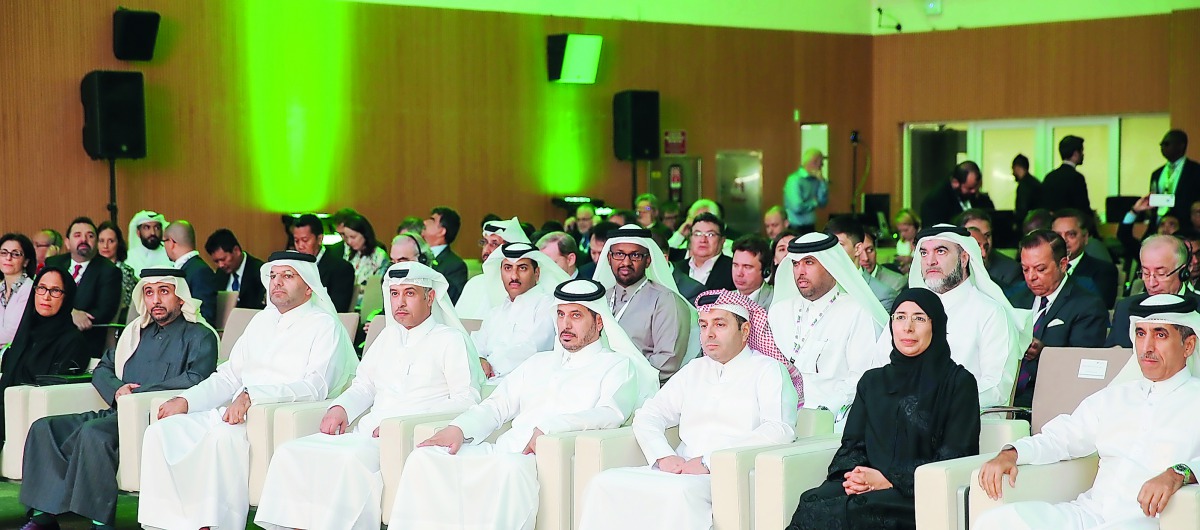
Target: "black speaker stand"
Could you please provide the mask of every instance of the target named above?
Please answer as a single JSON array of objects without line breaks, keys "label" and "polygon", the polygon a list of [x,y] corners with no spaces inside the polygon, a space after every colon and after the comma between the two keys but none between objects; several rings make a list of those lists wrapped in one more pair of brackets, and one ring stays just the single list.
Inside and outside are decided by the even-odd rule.
[{"label": "black speaker stand", "polygon": [[630,161],[631,165],[632,186],[631,189],[631,202],[630,200],[631,209],[636,207],[636,198],[638,194],[638,160],[635,158]]},{"label": "black speaker stand", "polygon": [[117,221],[118,211],[117,203],[116,182],[115,158],[108,159],[109,171],[109,192],[110,200],[107,206],[110,215],[110,219],[114,226],[119,226]]}]

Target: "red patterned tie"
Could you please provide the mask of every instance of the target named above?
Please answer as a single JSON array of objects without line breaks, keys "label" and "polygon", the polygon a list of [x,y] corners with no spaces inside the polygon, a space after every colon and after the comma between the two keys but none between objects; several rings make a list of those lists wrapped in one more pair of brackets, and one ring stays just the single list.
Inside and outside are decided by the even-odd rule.
[{"label": "red patterned tie", "polygon": [[72,274],[73,279],[77,285],[80,281],[81,271],[82,265],[76,263],[74,270]]}]

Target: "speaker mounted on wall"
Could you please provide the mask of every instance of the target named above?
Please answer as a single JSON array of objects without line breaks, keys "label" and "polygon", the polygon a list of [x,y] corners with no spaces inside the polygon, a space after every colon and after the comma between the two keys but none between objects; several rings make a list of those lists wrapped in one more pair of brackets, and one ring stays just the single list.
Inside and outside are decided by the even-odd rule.
[{"label": "speaker mounted on wall", "polygon": [[145,113],[144,100],[144,80],[142,72],[108,71],[93,71],[85,75],[81,83],[81,99],[84,109],[83,143],[85,151],[93,159],[137,159],[146,157]]},{"label": "speaker mounted on wall", "polygon": [[113,15],[113,53],[117,59],[129,61],[150,61],[153,57],[157,35],[161,17],[159,13],[151,11],[138,11],[119,8]]},{"label": "speaker mounted on wall", "polygon": [[549,81],[556,83],[571,84],[595,84],[602,45],[603,37],[598,35],[572,34],[547,35],[547,68]]},{"label": "speaker mounted on wall", "polygon": [[653,160],[659,157],[660,134],[659,95],[657,91],[629,90],[616,93],[613,99],[613,131],[614,153],[617,159],[622,161],[639,160]]}]

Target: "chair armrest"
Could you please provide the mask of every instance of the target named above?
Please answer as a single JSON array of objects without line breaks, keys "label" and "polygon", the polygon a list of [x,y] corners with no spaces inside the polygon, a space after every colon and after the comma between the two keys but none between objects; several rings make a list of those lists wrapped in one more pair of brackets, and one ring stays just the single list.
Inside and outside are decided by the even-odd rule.
[{"label": "chair armrest", "polygon": [[426,422],[419,424],[414,427],[413,433],[414,446],[431,437],[439,431],[447,427],[453,419]]},{"label": "chair armrest", "polygon": [[1003,505],[1022,501],[1065,502],[1072,500],[1092,486],[1098,469],[1098,456],[1091,456],[1044,465],[1019,465],[1016,487],[1010,487],[1006,480],[1002,484],[1002,499],[991,500],[978,484],[978,469],[972,472],[969,480],[970,488],[968,496],[968,525],[972,526],[977,518],[986,511]]},{"label": "chair armrest", "polygon": [[828,410],[818,409],[810,409],[802,408],[797,411],[797,420],[795,432],[798,439],[801,439],[813,436],[834,433],[834,416],[832,412]]},{"label": "chair armrest", "polygon": [[[4,443],[3,469],[5,477],[17,480],[22,479],[23,452],[29,429],[33,422],[45,417],[66,414],[108,409],[108,405],[99,395],[90,383],[77,383],[42,387],[32,386],[9,387],[5,392],[6,439]],[[10,408],[9,397],[11,391],[13,397],[11,405],[15,405],[21,412]],[[12,412],[16,413],[11,420],[6,416]]]},{"label": "chair armrest", "polygon": [[1030,435],[1030,424],[1024,420],[989,418],[981,418],[980,450],[981,454],[997,453],[1006,445]]},{"label": "chair armrest", "polygon": [[318,402],[290,403],[277,408],[273,418],[274,424],[273,445],[274,449],[278,449],[283,443],[320,432],[320,426],[323,419],[330,406],[332,406],[332,401],[321,401]]},{"label": "chair armrest", "polygon": [[823,483],[828,473],[828,468],[841,442],[840,435],[830,434],[807,438],[779,449],[759,453],[755,459],[753,479],[753,524],[755,528],[783,528],[789,525],[802,493]]},{"label": "chair armrest", "polygon": [[578,503],[582,503],[582,492],[574,490],[574,470],[576,441],[580,435],[594,431],[571,431],[539,436],[536,446],[536,461],[539,486],[539,505],[536,521],[535,530],[570,530],[573,524],[574,508]]},{"label": "chair armrest", "polygon": [[[789,448],[796,443],[792,443],[732,448],[713,452],[709,460],[712,488],[712,502],[714,527],[732,530],[750,530],[752,526],[754,508],[753,503],[753,484],[755,460],[760,453]],[[828,425],[832,431],[832,422]],[[828,418],[832,420],[831,413]]]},{"label": "chair armrest", "polygon": [[579,526],[587,486],[594,477],[604,470],[619,467],[626,467],[647,465],[646,460],[634,437],[632,427],[622,427],[582,433],[575,438],[575,464],[573,485],[577,502],[574,506],[574,528]]},{"label": "chair armrest", "polygon": [[[251,505],[257,506],[260,500],[268,467],[276,445],[275,414],[279,409],[296,403],[288,402],[253,405],[248,409],[246,418],[247,436],[250,443],[249,468],[249,500]],[[326,407],[330,401],[322,401]]]},{"label": "chair armrest", "polygon": [[161,391],[131,393],[117,398],[119,442],[118,446],[119,462],[117,475],[118,487],[122,491],[135,492],[140,490],[140,467],[144,434],[150,423],[152,413],[157,417],[157,407],[151,407],[155,399],[169,399],[179,394],[182,390],[165,390]]},{"label": "chair armrest", "polygon": [[1172,496],[1160,518],[1160,530],[1196,530],[1200,523],[1200,485],[1188,485],[1179,490]]},{"label": "chair armrest", "polygon": [[0,457],[2,461],[0,473],[3,477],[18,480],[22,479],[23,451],[28,429],[31,422],[28,418],[28,410],[29,392],[32,387],[23,385],[6,388],[4,394],[4,417],[6,437],[3,453]]},{"label": "chair armrest", "polygon": [[399,481],[402,474],[405,461],[416,445],[414,431],[416,426],[427,422],[440,421],[452,421],[460,412],[442,412],[395,417],[385,419],[380,422],[380,467],[384,482],[383,503],[383,520],[389,522]]},{"label": "chair armrest", "polygon": [[924,530],[956,530],[964,527],[965,517],[965,499],[972,473],[997,454],[995,451],[984,454],[930,463],[917,467],[914,476],[914,495],[916,522]]}]

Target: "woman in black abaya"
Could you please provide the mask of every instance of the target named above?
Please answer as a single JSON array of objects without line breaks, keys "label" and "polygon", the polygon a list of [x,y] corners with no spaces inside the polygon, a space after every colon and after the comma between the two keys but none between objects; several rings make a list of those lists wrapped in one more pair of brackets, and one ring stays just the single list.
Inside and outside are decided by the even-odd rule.
[{"label": "woman in black abaya", "polygon": [[803,494],[788,530],[915,529],[914,470],[922,464],[979,454],[980,425],[977,383],[972,374],[952,361],[946,337],[947,316],[938,296],[925,288],[912,288],[902,291],[893,305],[891,324],[893,347],[889,364],[863,373],[847,421],[840,447],[832,461],[825,483]]}]

